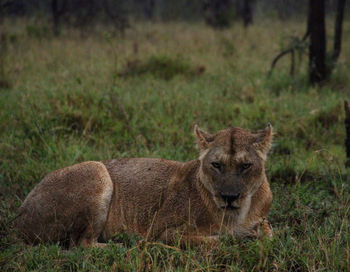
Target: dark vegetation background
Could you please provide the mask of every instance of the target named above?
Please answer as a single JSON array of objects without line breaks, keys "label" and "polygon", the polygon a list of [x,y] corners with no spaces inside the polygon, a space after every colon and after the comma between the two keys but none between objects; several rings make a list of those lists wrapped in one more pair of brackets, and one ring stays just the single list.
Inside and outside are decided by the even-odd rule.
[{"label": "dark vegetation background", "polygon": [[[152,271],[350,271],[350,190],[344,142],[346,137],[344,124],[343,101],[349,98],[350,46],[349,3],[344,1],[258,0],[252,1],[214,0],[177,1],[173,0],[93,1],[84,0],[22,1],[0,0],[0,271]],[[274,195],[274,201],[269,218],[275,230],[275,237],[271,240],[236,241],[230,237],[224,237],[215,249],[204,246],[183,248],[144,241],[139,237],[120,234],[103,249],[77,249],[67,252],[59,245],[26,246],[18,239],[10,223],[23,199],[47,173],[56,169],[87,160],[101,160],[124,157],[157,157],[185,161],[197,158],[191,131],[195,123],[212,132],[232,125],[254,130],[264,128],[269,121],[277,132],[267,165],[267,172]],[[335,31],[342,2],[343,19],[341,32]],[[342,33],[341,50],[337,51],[337,34]],[[325,32],[322,31],[322,11],[325,11]],[[122,242],[124,247],[117,246],[114,242]],[[314,13],[310,18],[310,5]]]}]

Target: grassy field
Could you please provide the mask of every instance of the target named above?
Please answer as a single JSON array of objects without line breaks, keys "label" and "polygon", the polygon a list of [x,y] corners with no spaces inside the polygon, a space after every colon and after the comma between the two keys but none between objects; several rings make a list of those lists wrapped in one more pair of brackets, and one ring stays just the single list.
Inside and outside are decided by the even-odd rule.
[{"label": "grassy field", "polygon": [[[238,24],[227,30],[215,31],[201,24],[170,23],[166,24],[135,24],[122,38],[97,27],[89,35],[66,29],[60,37],[54,38],[45,26],[31,21],[8,21],[4,24],[7,34],[7,50],[2,57],[5,78],[11,87],[0,89],[0,271],[39,271],[198,271],[350,271],[350,179],[345,168],[343,99],[349,99],[350,45],[350,21],[345,22],[342,53],[338,64],[329,81],[318,88],[307,85],[307,55],[298,63],[295,78],[289,77],[289,58],[280,61],[271,78],[266,77],[271,61],[278,52],[287,45],[291,35],[303,36],[306,23],[271,21],[256,22],[247,32]],[[115,239],[125,244],[122,248],[110,242],[105,249],[80,249],[66,251],[56,245],[26,246],[18,239],[9,222],[25,197],[44,175],[55,169],[87,160],[100,160],[123,157],[157,157],[185,161],[197,158],[192,131],[194,123],[212,132],[232,125],[254,130],[263,128],[271,121],[276,133],[274,144],[268,160],[267,171],[275,199],[269,217],[275,231],[275,237],[271,240],[236,241],[229,237],[224,237],[215,249],[204,246],[184,249],[143,241],[139,238],[122,234]],[[333,34],[330,30],[328,36],[330,42]]]}]

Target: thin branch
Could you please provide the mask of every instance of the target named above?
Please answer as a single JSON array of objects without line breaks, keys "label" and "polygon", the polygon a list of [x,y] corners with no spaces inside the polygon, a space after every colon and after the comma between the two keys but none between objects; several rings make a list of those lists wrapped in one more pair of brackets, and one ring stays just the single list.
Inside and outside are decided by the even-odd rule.
[{"label": "thin branch", "polygon": [[294,48],[291,48],[287,49],[281,52],[276,56],[272,62],[270,69],[268,73],[268,77],[270,77],[272,74],[273,70],[279,59],[283,57],[283,56],[292,52],[293,50],[294,52]]},{"label": "thin branch", "polygon": [[301,42],[305,42],[309,36],[310,34],[310,30],[308,25],[307,30],[302,39],[301,38]]},{"label": "thin branch", "polygon": [[294,54],[300,44],[302,44],[306,41],[309,36],[310,32],[309,31],[309,27],[308,27],[306,32],[303,37],[299,42],[295,44],[291,47],[279,53],[272,61],[270,69],[268,73],[268,77],[270,77],[272,74],[273,70],[275,67],[278,61],[284,56],[290,53],[292,55],[291,60],[292,60],[291,67],[291,75],[295,74],[294,73],[295,59]]}]

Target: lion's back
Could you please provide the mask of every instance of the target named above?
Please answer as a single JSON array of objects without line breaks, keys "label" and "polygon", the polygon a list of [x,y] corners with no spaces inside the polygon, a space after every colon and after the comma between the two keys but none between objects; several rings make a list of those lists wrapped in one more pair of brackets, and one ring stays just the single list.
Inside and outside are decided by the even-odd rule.
[{"label": "lion's back", "polygon": [[125,158],[121,159],[116,159],[107,161],[103,161],[111,177],[112,181],[118,185],[119,190],[123,190],[130,197],[134,194],[138,195],[147,193],[149,198],[153,193],[166,188],[169,181],[174,174],[183,164],[180,162],[162,159],[152,158]]}]

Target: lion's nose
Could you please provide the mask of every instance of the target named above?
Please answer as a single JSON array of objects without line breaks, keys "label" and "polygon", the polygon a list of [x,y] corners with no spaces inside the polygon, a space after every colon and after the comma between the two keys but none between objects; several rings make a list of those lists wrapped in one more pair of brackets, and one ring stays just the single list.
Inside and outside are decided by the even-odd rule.
[{"label": "lion's nose", "polygon": [[239,198],[240,194],[241,193],[234,194],[220,193],[220,194],[224,201],[225,201],[229,204],[230,204]]}]

